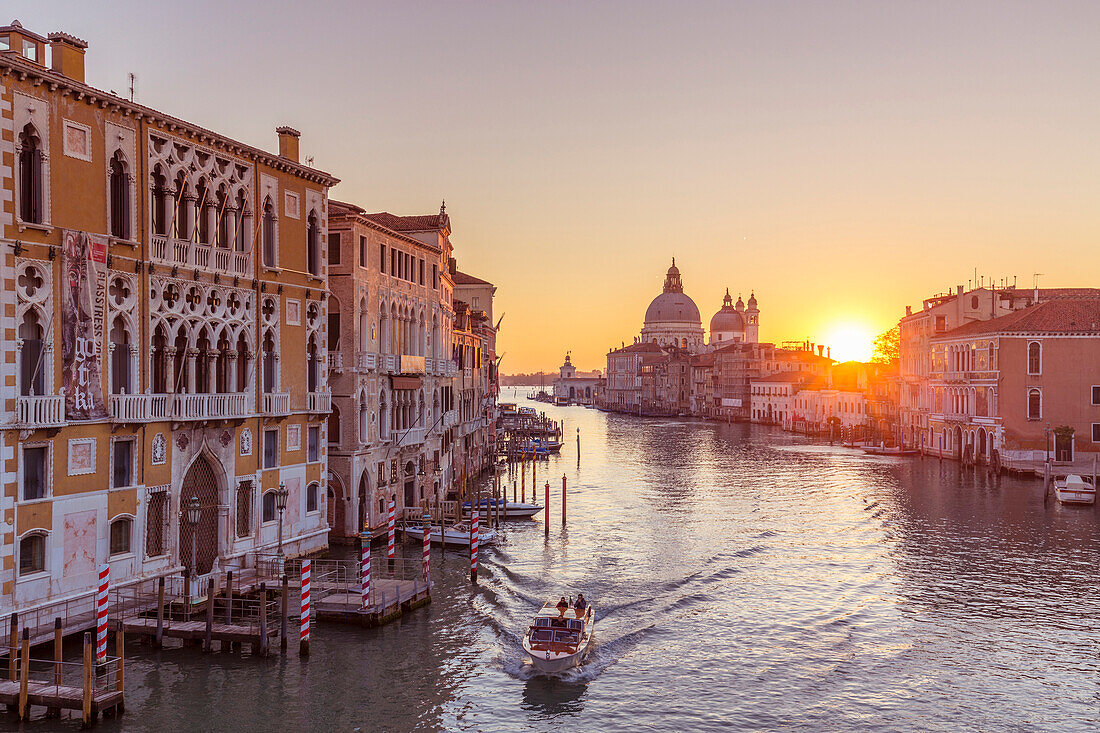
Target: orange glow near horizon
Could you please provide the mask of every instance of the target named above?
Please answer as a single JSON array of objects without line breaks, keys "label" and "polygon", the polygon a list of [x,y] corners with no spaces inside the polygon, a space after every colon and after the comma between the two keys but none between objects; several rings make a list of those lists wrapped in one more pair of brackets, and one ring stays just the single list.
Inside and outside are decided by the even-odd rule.
[{"label": "orange glow near horizon", "polygon": [[874,338],[876,334],[870,326],[854,321],[844,321],[827,328],[821,343],[831,350],[831,357],[838,362],[853,361],[867,362],[872,354]]},{"label": "orange glow near horizon", "polygon": [[[129,3],[126,34],[98,4],[68,0],[8,0],[6,15],[43,34],[60,27],[87,41],[86,70],[89,85],[122,91],[137,73],[136,101],[268,151],[277,151],[276,125],[301,129],[301,158],[341,179],[330,195],[376,213],[435,214],[445,198],[458,268],[497,285],[493,320],[505,315],[497,344],[503,374],[556,370],[569,350],[578,370],[605,370],[607,349],[632,342],[674,256],[706,330],[726,291],[759,299],[761,342],[810,341],[832,347],[833,358],[866,358],[874,336],[896,325],[908,306],[977,278],[1030,287],[1037,272],[1043,287],[1081,287],[1099,283],[1100,200],[1100,95],[1095,94],[1100,3],[921,3],[783,3],[650,0],[548,3],[323,3],[306,10],[246,0],[218,9],[218,32],[211,37],[208,14],[177,3],[168,13],[151,3]],[[195,54],[195,39],[210,38]]]}]

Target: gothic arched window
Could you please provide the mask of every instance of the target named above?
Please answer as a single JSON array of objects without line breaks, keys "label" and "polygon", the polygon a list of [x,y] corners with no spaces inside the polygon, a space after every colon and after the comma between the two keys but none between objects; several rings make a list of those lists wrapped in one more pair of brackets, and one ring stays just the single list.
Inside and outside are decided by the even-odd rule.
[{"label": "gothic arched window", "polygon": [[121,151],[116,151],[110,160],[110,193],[111,235],[119,239],[129,240],[131,236],[130,229],[131,208],[130,203],[130,190],[126,164]]},{"label": "gothic arched window", "polygon": [[43,161],[40,136],[32,124],[28,123],[20,134],[19,177],[20,187],[20,218],[25,222],[42,224],[44,206]]}]

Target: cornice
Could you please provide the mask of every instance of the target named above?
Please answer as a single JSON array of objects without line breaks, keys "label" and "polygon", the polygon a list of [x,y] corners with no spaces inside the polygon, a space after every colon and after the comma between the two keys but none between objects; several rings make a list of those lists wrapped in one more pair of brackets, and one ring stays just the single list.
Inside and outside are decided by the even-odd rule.
[{"label": "cornice", "polygon": [[79,82],[54,71],[25,60],[13,53],[0,53],[0,76],[13,76],[20,81],[30,80],[35,87],[45,86],[51,93],[56,92],[94,106],[141,120],[145,119],[160,124],[167,132],[188,134],[200,143],[219,146],[229,152],[283,172],[287,172],[319,185],[331,187],[340,180],[326,172],[299,164],[286,158],[240,142],[199,126]]}]

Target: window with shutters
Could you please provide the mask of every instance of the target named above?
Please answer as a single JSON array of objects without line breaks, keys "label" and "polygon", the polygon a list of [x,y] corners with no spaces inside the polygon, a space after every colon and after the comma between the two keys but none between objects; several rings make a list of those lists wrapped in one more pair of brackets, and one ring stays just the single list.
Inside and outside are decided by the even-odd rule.
[{"label": "window with shutters", "polygon": [[28,123],[20,134],[19,171],[20,194],[19,199],[19,217],[24,222],[42,224],[44,217],[44,192],[42,142],[40,135],[33,125]]},{"label": "window with shutters", "polygon": [[130,225],[131,221],[130,188],[128,167],[121,151],[115,152],[110,161],[110,201],[111,235],[119,239],[127,240],[131,239]]}]

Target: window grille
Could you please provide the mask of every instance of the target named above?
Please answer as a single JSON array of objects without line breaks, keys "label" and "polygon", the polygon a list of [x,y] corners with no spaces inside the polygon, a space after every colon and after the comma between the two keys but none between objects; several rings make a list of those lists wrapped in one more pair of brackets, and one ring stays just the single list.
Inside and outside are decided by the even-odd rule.
[{"label": "window grille", "polygon": [[252,515],[251,511],[253,503],[253,482],[249,480],[238,484],[236,500],[237,501],[236,532],[237,537],[246,537],[252,534]]},{"label": "window grille", "polygon": [[147,491],[147,507],[145,549],[145,557],[154,557],[168,554],[170,499],[168,484],[163,486],[150,487]]}]

